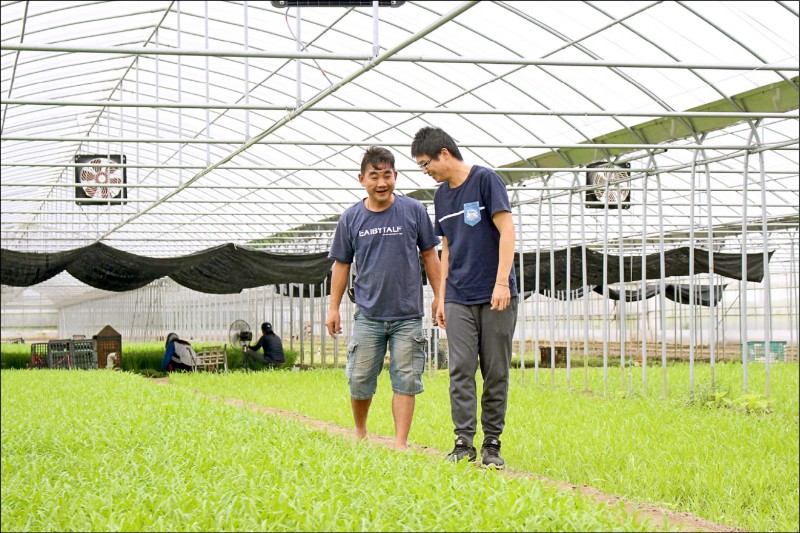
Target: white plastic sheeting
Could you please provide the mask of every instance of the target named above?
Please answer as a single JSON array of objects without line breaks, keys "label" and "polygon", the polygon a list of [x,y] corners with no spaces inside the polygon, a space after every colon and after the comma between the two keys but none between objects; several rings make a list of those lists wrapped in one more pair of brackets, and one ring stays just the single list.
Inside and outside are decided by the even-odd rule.
[{"label": "white plastic sheeting", "polygon": [[[397,155],[399,193],[433,190],[433,182],[419,171],[408,153],[412,136],[423,125],[441,126],[456,138],[467,161],[497,168],[513,165],[522,167],[507,173],[522,252],[582,245],[628,253],[651,253],[663,248],[701,245],[732,253],[776,249],[771,268],[796,280],[798,201],[798,2],[398,2],[399,7],[275,7],[269,2],[38,2],[2,3],[2,248],[37,252],[67,250],[99,242],[151,258],[183,255],[228,242],[294,253],[326,250],[338,214],[364,194],[356,181],[362,152],[370,144],[387,145]],[[631,210],[582,209],[586,175],[569,150],[627,130],[619,152],[598,146],[595,159],[631,161]],[[76,203],[74,159],[77,154],[124,154],[127,159],[127,202],[123,205],[83,205]],[[713,124],[723,111],[675,117],[694,134],[669,136],[654,142],[635,133],[638,125],[724,100],[740,115],[720,130]],[[46,301],[57,307],[102,294],[62,275],[36,288]],[[735,97],[761,88],[776,104],[743,108]],[[524,163],[554,153],[559,166],[536,170]],[[26,294],[3,287],[4,306]]]}]

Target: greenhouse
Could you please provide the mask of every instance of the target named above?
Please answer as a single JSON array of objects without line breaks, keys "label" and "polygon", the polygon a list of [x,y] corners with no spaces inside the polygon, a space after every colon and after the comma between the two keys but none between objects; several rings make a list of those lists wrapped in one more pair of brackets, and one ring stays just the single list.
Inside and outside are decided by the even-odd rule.
[{"label": "greenhouse", "polygon": [[[800,340],[800,1],[621,2],[415,1],[312,2],[158,1],[2,1],[1,239],[3,440],[2,530],[316,530],[323,531],[640,530],[663,529],[798,530],[798,344]],[[359,179],[366,149],[385,146],[395,157],[396,195],[419,200],[434,224],[437,182],[411,150],[415,134],[423,127],[439,127],[454,138],[466,163],[489,168],[500,177],[508,195],[515,234],[513,270],[519,293],[513,334],[507,432],[502,437],[510,485],[501,491],[481,473],[463,469],[457,485],[440,459],[356,447],[348,440],[316,441],[307,425],[272,416],[274,409],[350,430],[353,425],[345,373],[358,305],[342,298],[342,335],[330,336],[325,325],[336,275],[331,250],[340,215],[368,195]],[[53,508],[31,495],[48,485],[19,488],[58,464],[80,479],[78,462],[88,460],[104,477],[107,466],[74,451],[44,459],[29,470],[10,460],[26,452],[11,434],[61,435],[63,420],[43,414],[39,430],[30,417],[49,409],[77,417],[69,433],[98,420],[91,446],[119,446],[119,456],[139,465],[120,435],[101,441],[96,434],[145,433],[149,423],[175,438],[204,440],[205,430],[230,447],[231,464],[203,446],[196,463],[209,477],[185,477],[181,458],[166,458],[167,480],[139,485],[141,478],[127,470],[107,490],[119,498],[126,482],[154,492],[169,485],[194,518],[141,496],[125,501],[162,517],[127,514],[85,485],[71,485],[87,502],[61,500]],[[364,468],[385,469],[385,476],[358,478],[382,497],[409,502],[408,513],[341,515],[342,503],[375,505],[329,481],[317,484],[241,466],[241,483],[220,488],[216,468],[233,468],[248,448],[282,440],[295,451],[311,439],[307,467],[317,479],[347,475],[326,470],[324,455],[339,463],[359,452]],[[453,342],[431,314],[434,294],[421,257],[425,369],[409,443],[444,456],[452,445],[448,367]],[[632,503],[621,516],[588,516],[587,505],[573,499],[535,513],[548,488],[532,488],[535,476],[594,489]],[[218,372],[160,375],[158,365],[171,332],[192,343],[199,352],[220,354]],[[288,372],[243,372],[246,343],[269,321],[286,349]],[[418,503],[413,494],[452,486],[493,501],[513,493],[518,503],[504,503],[497,522],[463,502]],[[382,372],[369,429],[379,439],[393,434],[389,372]],[[245,495],[262,483],[277,484],[298,504],[256,513]],[[139,421],[167,397],[181,405],[172,416],[194,420],[179,434],[165,421]],[[672,442],[653,428],[645,438],[627,424],[645,413],[686,437]],[[385,482],[396,476],[416,478],[409,494],[396,494]],[[9,409],[33,390],[56,393],[30,407]],[[260,404],[242,410],[197,396]],[[448,480],[427,487],[423,467]],[[569,426],[544,405],[571,411]],[[116,410],[130,429],[118,428],[106,410]],[[698,516],[688,525],[662,509]],[[708,421],[717,416],[732,417],[723,430]],[[287,454],[282,461],[306,463],[307,454]],[[609,416],[603,425],[579,411]],[[524,437],[541,439],[516,453]],[[253,426],[262,436],[235,437]],[[732,461],[711,463],[705,453]],[[167,446],[149,436],[145,446]]]}]

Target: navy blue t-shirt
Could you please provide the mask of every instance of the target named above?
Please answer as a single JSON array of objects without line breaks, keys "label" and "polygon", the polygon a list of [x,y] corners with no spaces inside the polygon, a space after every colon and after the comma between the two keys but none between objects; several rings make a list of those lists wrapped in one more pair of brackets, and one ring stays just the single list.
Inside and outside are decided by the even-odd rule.
[{"label": "navy blue t-shirt", "polygon": [[418,249],[423,251],[436,247],[441,241],[434,233],[430,217],[422,204],[417,200],[396,194],[393,204],[386,211],[376,212],[367,210],[362,200],[346,209],[340,218],[328,257],[340,262],[356,264],[356,276],[354,282],[355,302],[365,317],[375,320],[390,321],[424,317],[422,281]]},{"label": "navy blue t-shirt", "polygon": [[[449,257],[445,301],[467,305],[490,303],[496,280],[499,256],[500,234],[492,220],[494,214],[501,211],[511,211],[507,192],[504,183],[494,171],[484,167],[473,165],[467,178],[459,187],[451,188],[446,182],[439,186],[434,196],[435,216],[435,233],[447,238]],[[511,298],[517,296],[516,276],[513,264],[508,280]]]},{"label": "navy blue t-shirt", "polygon": [[276,363],[285,363],[285,355],[283,349],[282,340],[274,332],[266,334],[262,335],[254,346],[248,346],[250,350],[257,351],[263,348],[265,358]]}]

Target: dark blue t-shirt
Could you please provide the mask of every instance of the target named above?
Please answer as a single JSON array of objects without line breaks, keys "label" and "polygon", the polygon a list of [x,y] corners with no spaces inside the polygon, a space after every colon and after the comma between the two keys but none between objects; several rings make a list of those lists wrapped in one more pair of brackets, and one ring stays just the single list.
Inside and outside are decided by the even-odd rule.
[{"label": "dark blue t-shirt", "polygon": [[248,346],[251,350],[256,351],[263,348],[264,355],[267,360],[277,363],[285,363],[285,355],[283,349],[282,340],[274,333],[263,334],[254,346]]},{"label": "dark blue t-shirt", "polygon": [[340,262],[356,264],[356,276],[354,282],[355,301],[364,316],[373,320],[394,321],[424,316],[422,281],[418,249],[424,251],[439,245],[440,239],[435,236],[430,218],[424,206],[417,200],[396,194],[393,204],[384,212],[373,212],[367,209],[362,200],[347,209],[340,218],[328,257]]},{"label": "dark blue t-shirt", "polygon": [[[498,175],[488,168],[474,165],[464,183],[453,189],[446,182],[439,186],[434,197],[436,234],[447,238],[449,257],[445,301],[467,305],[490,303],[496,280],[499,256],[500,234],[492,220],[494,214],[501,211],[511,211],[507,192],[504,184]],[[511,298],[517,296],[516,276],[513,264],[508,280]]]}]

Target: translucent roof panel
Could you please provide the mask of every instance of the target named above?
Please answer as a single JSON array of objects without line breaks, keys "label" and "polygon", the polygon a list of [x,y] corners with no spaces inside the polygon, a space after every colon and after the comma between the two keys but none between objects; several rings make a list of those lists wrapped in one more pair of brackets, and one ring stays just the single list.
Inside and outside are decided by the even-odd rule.
[{"label": "translucent roof panel", "polygon": [[[179,256],[230,242],[281,252],[326,251],[339,213],[365,195],[358,181],[361,156],[369,144],[387,145],[397,157],[398,192],[420,198],[430,209],[435,183],[418,169],[410,154],[411,139],[421,126],[441,126],[457,140],[466,161],[498,169],[509,188],[523,251],[579,244],[619,247],[638,254],[666,238],[665,247],[700,243],[709,234],[713,245],[736,251],[761,241],[741,237],[764,220],[777,249],[796,238],[798,211],[798,2],[397,2],[395,7],[351,6],[277,7],[278,2],[113,2],[2,2],[2,200],[2,248],[45,253],[73,249],[98,241],[132,253],[154,257]],[[619,213],[582,208],[586,192],[586,165],[596,160],[631,164],[631,208]],[[125,203],[78,202],[83,187],[77,155],[112,159],[115,175],[124,173]]]}]

